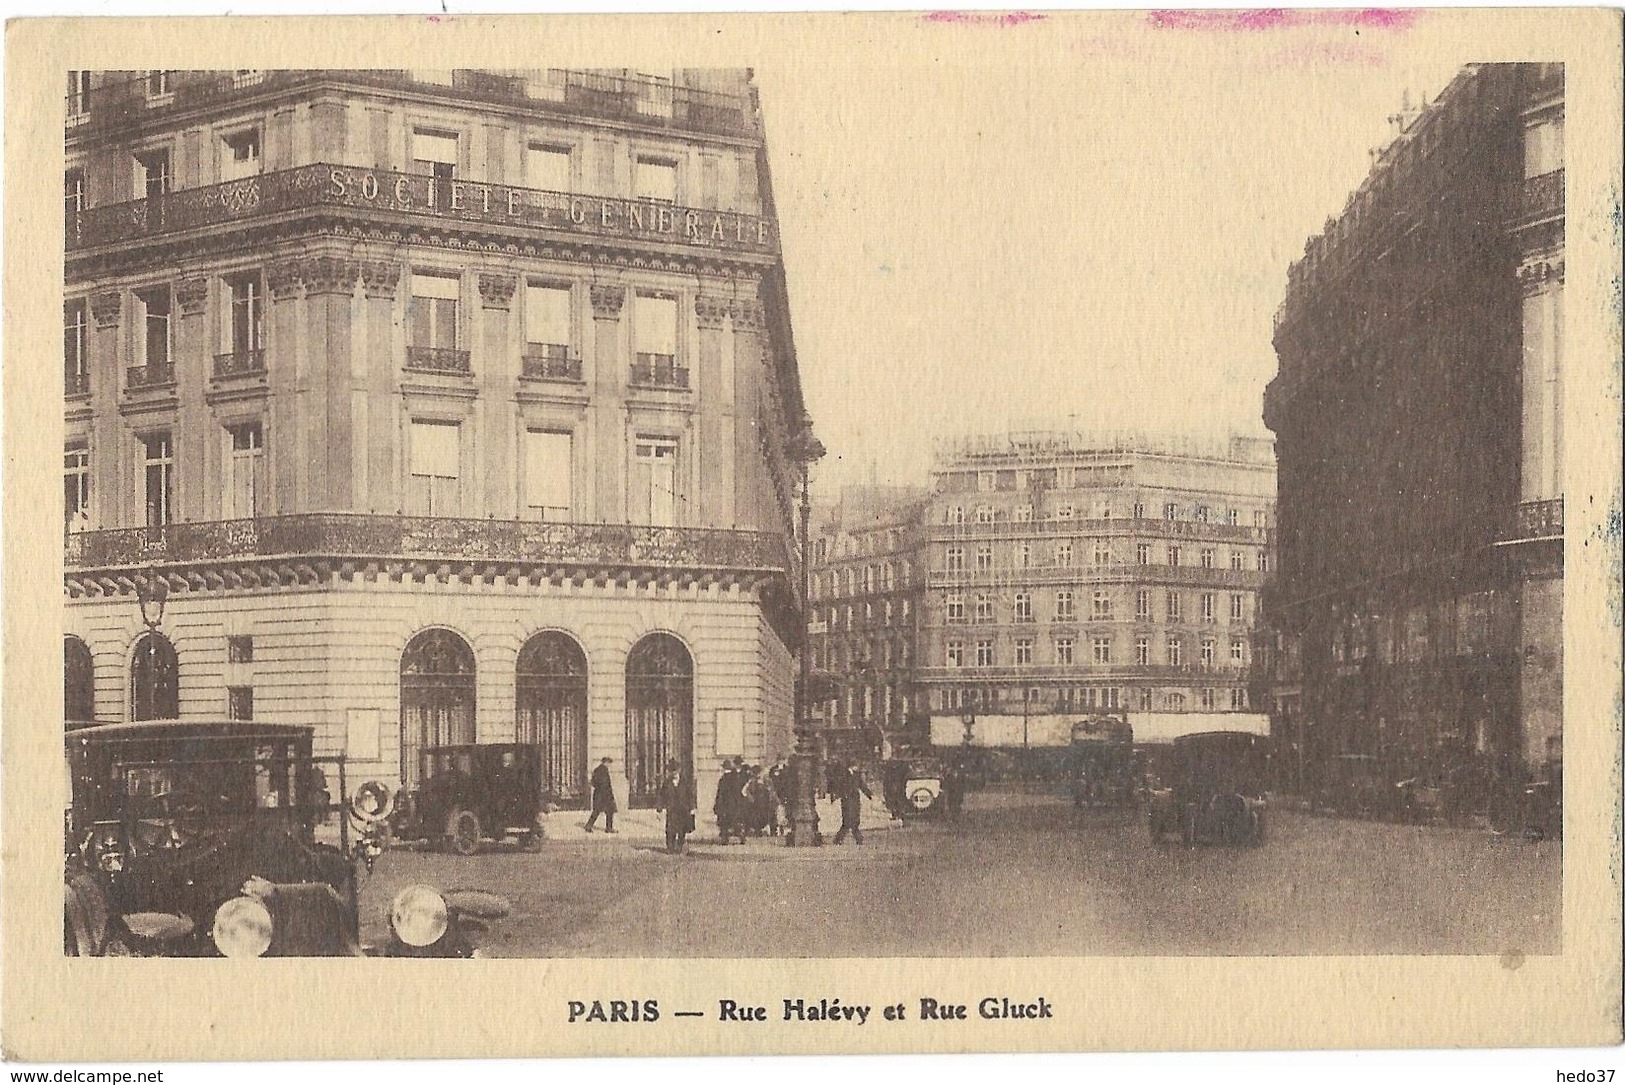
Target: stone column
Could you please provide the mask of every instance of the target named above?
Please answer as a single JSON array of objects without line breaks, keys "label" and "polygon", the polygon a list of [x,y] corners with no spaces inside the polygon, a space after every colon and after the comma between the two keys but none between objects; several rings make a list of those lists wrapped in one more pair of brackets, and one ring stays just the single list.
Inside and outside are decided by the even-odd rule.
[{"label": "stone column", "polygon": [[131,525],[141,500],[130,474],[133,469],[121,418],[116,408],[125,377],[119,334],[123,294],[117,290],[107,290],[90,295],[87,333],[93,416],[90,443],[91,467],[91,526],[100,530]]},{"label": "stone column", "polygon": [[518,453],[516,449],[515,406],[511,392],[518,379],[518,346],[511,333],[511,313],[518,280],[514,274],[483,272],[477,276],[482,309],[472,364],[479,395],[474,407],[484,464],[475,466],[481,481],[480,504],[484,515],[507,519],[518,519],[517,496]]},{"label": "stone column", "polygon": [[401,359],[395,345],[396,331],[395,313],[397,293],[404,269],[401,263],[392,259],[363,259],[360,269],[363,290],[362,325],[365,329],[365,356],[361,360],[360,392],[364,402],[365,451],[357,450],[357,463],[363,454],[366,458],[366,486],[357,505],[361,510],[383,514],[395,514],[404,506],[397,463],[397,447],[400,430],[398,381]]},{"label": "stone column", "polygon": [[628,518],[623,482],[627,457],[624,407],[629,377],[630,360],[621,343],[620,315],[625,301],[625,289],[621,284],[594,284],[589,289],[594,320],[590,355],[592,396],[590,408],[594,445],[590,460],[595,466],[591,518],[608,523],[626,523]]},{"label": "stone column", "polygon": [[222,510],[221,460],[224,446],[224,431],[216,432],[205,399],[218,342],[206,317],[210,281],[202,276],[179,280],[174,287],[172,347],[177,399],[176,424],[174,428],[177,473],[175,488],[177,520],[209,520],[221,518]]},{"label": "stone column", "polygon": [[267,451],[271,493],[267,508],[268,514],[284,514],[301,511],[301,464],[304,458],[299,405],[302,375],[299,360],[303,282],[298,258],[271,261],[264,270],[270,302],[266,316],[266,377],[268,389],[266,425]]},{"label": "stone column", "polygon": [[765,364],[764,312],[761,302],[754,298],[736,299],[732,307],[734,334],[734,518],[739,527],[752,530],[765,530],[778,523],[778,516],[763,507],[764,496],[768,491],[767,467],[761,443],[763,436],[759,431]]},{"label": "stone column", "polygon": [[354,507],[352,470],[351,361],[354,294],[359,271],[358,260],[332,255],[319,255],[305,259],[303,267],[312,372],[307,454],[311,465],[310,508],[346,512]]},{"label": "stone column", "polygon": [[734,493],[733,424],[732,398],[725,389],[724,338],[731,307],[731,299],[701,293],[694,298],[698,340],[695,388],[699,409],[697,454],[694,458],[701,524],[710,527],[727,527],[733,524]]}]

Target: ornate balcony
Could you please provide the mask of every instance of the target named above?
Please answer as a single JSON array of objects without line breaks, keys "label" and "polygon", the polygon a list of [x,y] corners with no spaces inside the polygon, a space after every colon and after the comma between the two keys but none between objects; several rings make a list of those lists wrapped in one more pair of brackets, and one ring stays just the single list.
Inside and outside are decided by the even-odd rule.
[{"label": "ornate balcony", "polygon": [[1559,169],[1547,173],[1525,179],[1517,190],[1514,200],[1513,219],[1519,225],[1527,225],[1565,216],[1565,170]]},{"label": "ornate balcony", "polygon": [[663,128],[748,137],[755,135],[753,115],[746,97],[610,72],[550,69],[503,72],[462,69],[448,72],[449,82],[423,78],[411,70],[305,69],[301,70],[173,71],[159,73],[168,92],[152,95],[153,84],[150,74],[97,86],[86,95],[67,95],[67,128],[110,131],[122,124],[151,114],[186,110],[249,96],[325,83],[402,90],[449,99],[482,101],[555,114],[592,116]]},{"label": "ornate balcony", "polygon": [[1087,518],[1028,520],[999,520],[989,523],[970,521],[960,524],[933,524],[928,529],[931,541],[943,542],[963,538],[1015,538],[1056,535],[1077,537],[1140,536],[1150,541],[1173,537],[1215,541],[1265,543],[1269,541],[1269,529],[1252,526],[1145,518],[1120,517],[1107,519]]},{"label": "ornate balcony", "polygon": [[631,383],[636,386],[681,390],[687,390],[689,386],[689,368],[677,364],[674,356],[664,354],[638,353],[633,363],[631,373]]},{"label": "ornate balcony", "polygon": [[570,349],[566,344],[551,344],[529,343],[522,357],[521,378],[527,380],[552,380],[580,382],[583,378],[582,362],[579,356],[572,356]]},{"label": "ornate balcony", "polygon": [[1088,682],[1116,679],[1156,679],[1199,683],[1205,680],[1219,683],[1232,682],[1246,677],[1250,671],[1245,665],[1228,663],[1221,664],[1150,664],[1146,665],[1107,663],[1009,665],[982,667],[967,665],[962,667],[936,666],[917,668],[916,675],[923,682],[972,683],[980,681],[1003,681],[1054,680]]},{"label": "ornate balcony", "polygon": [[67,217],[66,249],[70,253],[237,224],[313,216],[350,218],[370,226],[404,215],[416,229],[429,220],[445,225],[457,223],[511,237],[513,230],[542,230],[643,243],[662,243],[709,251],[769,255],[777,254],[777,236],[770,219],[736,212],[693,208],[634,199],[565,193],[391,171],[318,163],[138,200],[90,208]]},{"label": "ornate balcony", "polygon": [[166,362],[128,368],[126,372],[126,391],[135,392],[148,389],[166,387],[173,384],[175,380],[173,364]]},{"label": "ornate balcony", "polygon": [[428,347],[409,347],[407,351],[406,368],[411,371],[466,376],[471,375],[471,351],[452,348]]},{"label": "ornate balcony", "polygon": [[928,587],[941,587],[1020,584],[1072,584],[1129,583],[1155,585],[1172,583],[1219,588],[1257,589],[1267,574],[1254,571],[1207,568],[1198,566],[1138,565],[1117,564],[1104,566],[1084,565],[1052,565],[972,571],[930,570],[927,575]]},{"label": "ornate balcony", "polygon": [[263,375],[265,371],[264,350],[255,349],[215,355],[212,376],[217,381],[231,378]]},{"label": "ornate balcony", "polygon": [[66,538],[65,563],[70,571],[132,569],[151,565],[178,566],[260,559],[419,562],[423,563],[474,562],[500,567],[519,565],[595,570],[598,576],[639,569],[751,571],[780,574],[790,566],[785,540],[774,534],[721,529],[393,516],[339,513],[305,514],[77,533]]}]

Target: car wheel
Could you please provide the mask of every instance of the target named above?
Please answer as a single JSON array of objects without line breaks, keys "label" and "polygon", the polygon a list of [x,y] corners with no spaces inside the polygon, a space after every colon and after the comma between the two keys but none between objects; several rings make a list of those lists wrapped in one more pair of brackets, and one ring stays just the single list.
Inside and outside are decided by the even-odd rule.
[{"label": "car wheel", "polygon": [[450,821],[448,836],[448,843],[451,849],[458,854],[466,856],[475,854],[478,849],[481,836],[479,820],[474,812],[467,810],[461,810],[454,813]]}]

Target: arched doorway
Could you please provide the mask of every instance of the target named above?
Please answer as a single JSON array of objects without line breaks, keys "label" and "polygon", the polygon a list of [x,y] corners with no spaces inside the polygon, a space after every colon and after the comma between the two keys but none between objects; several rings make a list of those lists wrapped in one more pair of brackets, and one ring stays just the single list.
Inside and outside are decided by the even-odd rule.
[{"label": "arched doorway", "polygon": [[693,735],[693,661],[687,649],[677,638],[665,633],[651,633],[639,641],[628,656],[626,679],[628,805],[645,807],[653,805],[660,775],[667,760],[678,760],[692,773]]},{"label": "arched doorway", "polygon": [[65,656],[64,661],[64,716],[66,720],[81,722],[94,720],[94,666],[91,653],[85,642],[77,636],[66,635],[64,639]]},{"label": "arched doorway", "polygon": [[430,629],[416,635],[406,646],[401,659],[401,775],[404,787],[414,786],[420,773],[420,750],[426,747],[471,743],[475,741],[475,665],[473,651],[463,638],[446,629]]},{"label": "arched doorway", "polygon": [[136,721],[179,718],[178,683],[178,663],[175,650],[167,638],[154,631],[142,635],[136,643],[132,658],[131,675],[131,719]]},{"label": "arched doorway", "polygon": [[572,806],[582,805],[587,795],[587,661],[577,641],[562,632],[549,631],[536,634],[521,648],[516,665],[516,742],[537,744],[541,747],[543,787],[555,803]]}]

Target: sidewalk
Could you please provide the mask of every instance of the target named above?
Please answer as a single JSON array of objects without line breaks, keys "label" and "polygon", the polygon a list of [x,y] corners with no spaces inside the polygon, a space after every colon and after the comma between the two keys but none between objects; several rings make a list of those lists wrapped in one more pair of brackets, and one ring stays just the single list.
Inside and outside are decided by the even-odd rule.
[{"label": "sidewalk", "polygon": [[[616,834],[604,832],[604,819],[600,817],[591,834],[583,831],[589,812],[581,810],[556,811],[543,816],[549,845],[589,845],[606,847],[619,843],[625,845],[665,845],[664,813],[651,809],[631,809],[617,812],[615,818]],[[890,829],[900,824],[891,820],[884,804],[877,800],[865,800],[859,826],[866,835]],[[818,805],[819,826],[827,842],[831,842],[840,824],[840,806],[838,802],[821,801]],[[696,831],[688,838],[695,844],[715,843],[718,839],[717,826],[709,808],[698,812]],[[761,844],[754,838],[744,847],[733,845],[740,852],[755,852]],[[762,841],[771,846],[781,846],[782,838],[764,837]]]}]

